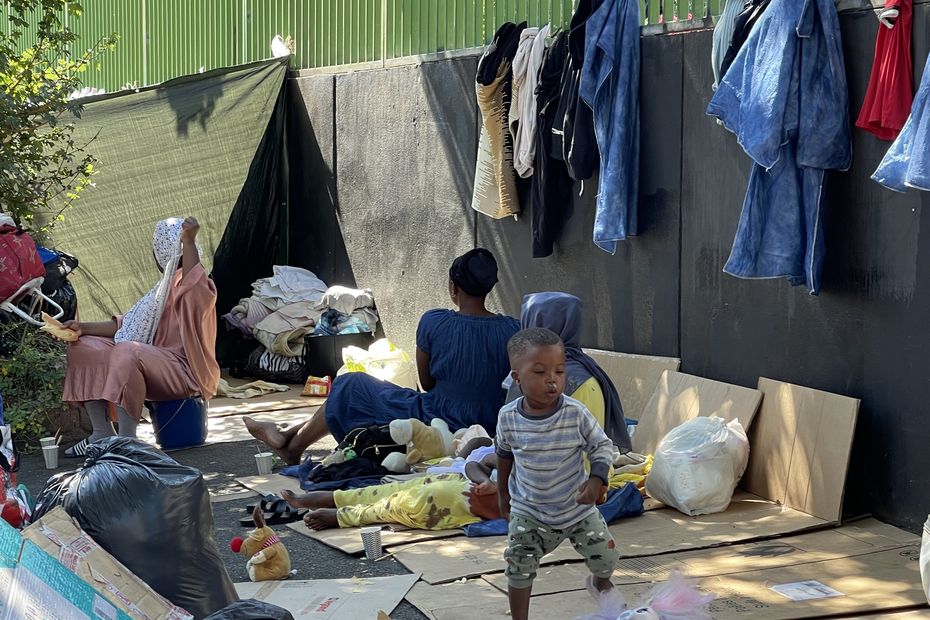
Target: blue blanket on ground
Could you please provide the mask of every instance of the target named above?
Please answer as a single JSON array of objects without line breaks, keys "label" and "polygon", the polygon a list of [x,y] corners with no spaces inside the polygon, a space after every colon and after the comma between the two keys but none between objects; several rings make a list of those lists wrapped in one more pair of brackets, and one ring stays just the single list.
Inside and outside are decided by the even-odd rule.
[{"label": "blue blanket on ground", "polygon": [[285,468],[278,473],[282,475],[297,478],[303,491],[328,491],[352,489],[376,485],[381,483],[382,475],[354,477],[341,480],[330,480],[323,482],[315,482],[309,479],[309,474],[319,465],[309,457],[303,463]]}]

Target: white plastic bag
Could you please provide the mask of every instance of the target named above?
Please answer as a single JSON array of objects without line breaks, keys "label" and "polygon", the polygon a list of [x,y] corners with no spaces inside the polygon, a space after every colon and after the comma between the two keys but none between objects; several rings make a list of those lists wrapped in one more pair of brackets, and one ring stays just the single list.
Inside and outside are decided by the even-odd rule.
[{"label": "white plastic bag", "polygon": [[416,390],[418,379],[417,369],[415,364],[407,353],[393,344],[387,339],[380,339],[372,344],[367,351],[359,347],[349,346],[344,348],[342,354],[344,365],[338,372],[337,376],[352,372],[363,372],[384,381],[390,382],[396,385]]},{"label": "white plastic bag", "polygon": [[734,420],[728,424],[720,417],[695,417],[669,432],[661,442],[656,452],[653,466],[646,480],[646,490],[650,496],[690,516],[723,512],[728,506],[736,486],[748,463],[749,445],[746,435],[738,420]]},{"label": "white plastic bag", "polygon": [[919,564],[923,588],[929,603],[930,601],[930,515],[925,524],[922,539],[921,549],[919,557]]}]

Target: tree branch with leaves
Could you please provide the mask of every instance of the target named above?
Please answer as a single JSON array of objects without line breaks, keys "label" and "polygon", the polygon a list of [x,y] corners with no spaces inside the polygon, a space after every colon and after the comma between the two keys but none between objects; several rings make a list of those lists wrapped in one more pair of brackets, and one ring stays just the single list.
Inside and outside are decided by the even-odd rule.
[{"label": "tree branch with leaves", "polygon": [[115,47],[117,35],[113,34],[83,48],[68,22],[81,16],[83,11],[80,3],[62,0],[8,0],[4,13],[10,27],[0,29],[0,211],[11,216],[18,225],[31,229],[45,237],[85,189],[91,185],[97,162],[88,149],[89,143],[78,143],[74,138],[73,118],[80,118],[81,104],[70,97],[83,86],[83,78],[89,70],[97,67],[101,56]]}]

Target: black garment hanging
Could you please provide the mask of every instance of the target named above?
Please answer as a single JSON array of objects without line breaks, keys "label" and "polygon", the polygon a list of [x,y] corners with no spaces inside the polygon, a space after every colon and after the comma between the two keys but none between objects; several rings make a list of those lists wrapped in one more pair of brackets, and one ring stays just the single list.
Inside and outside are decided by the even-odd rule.
[{"label": "black garment hanging", "polygon": [[724,76],[755,25],[762,16],[771,0],[746,0],[743,10],[737,15],[734,21],[734,29],[732,39],[722,62],[720,72],[721,80]]},{"label": "black garment hanging", "polygon": [[565,222],[572,214],[572,192],[573,182],[563,161],[552,157],[553,128],[559,120],[557,112],[561,88],[561,79],[567,55],[568,41],[567,32],[558,35],[552,44],[546,51],[541,68],[537,90],[537,145],[531,195],[533,240],[532,249],[534,259],[552,255],[554,243],[560,236]]},{"label": "black garment hanging", "polygon": [[593,176],[599,165],[599,155],[594,128],[593,110],[579,98],[579,85],[585,52],[586,30],[587,21],[600,5],[602,0],[580,0],[569,26],[566,59],[560,86],[560,96],[553,130],[552,157],[565,161],[570,177],[576,180],[587,180]]},{"label": "black garment hanging", "polygon": [[497,77],[499,68],[504,61],[512,62],[516,54],[521,34],[528,24],[524,22],[518,25],[511,22],[507,22],[500,26],[487,50],[480,60],[476,77],[476,81],[485,86],[491,85]]}]

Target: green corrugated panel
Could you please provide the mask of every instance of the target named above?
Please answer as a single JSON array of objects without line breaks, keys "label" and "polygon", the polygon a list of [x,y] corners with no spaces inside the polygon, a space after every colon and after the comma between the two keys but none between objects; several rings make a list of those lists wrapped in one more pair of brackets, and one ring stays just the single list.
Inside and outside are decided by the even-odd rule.
[{"label": "green corrugated panel", "polygon": [[145,0],[147,77],[148,83],[157,83],[179,76],[219,67],[233,66],[246,60],[240,54],[240,45],[235,35],[240,32],[240,3],[236,0],[201,0],[194,2],[187,0]]},{"label": "green corrugated panel", "polygon": [[550,22],[556,27],[567,25],[572,13],[572,0],[389,0],[387,54],[391,58],[482,46],[489,42],[500,25],[507,21],[526,21],[532,26],[541,26]]},{"label": "green corrugated panel", "polygon": [[116,49],[103,53],[99,60],[99,68],[90,66],[82,78],[84,85],[102,88],[110,92],[130,84],[141,86],[145,84],[143,66],[142,5],[139,0],[93,0],[89,3],[93,10],[88,10],[79,18],[69,17],[69,25],[78,37],[78,45],[81,50],[92,47],[115,31],[119,37]]},{"label": "green corrugated panel", "polygon": [[[375,61],[381,59],[383,42],[387,59],[443,51],[484,46],[503,22],[527,20],[532,27],[550,23],[555,27],[566,27],[572,15],[573,0],[84,0],[85,16],[69,21],[85,47],[113,31],[121,35],[117,49],[103,58],[101,70],[88,72],[86,84],[113,90],[128,83],[152,84],[193,72],[269,58],[271,40],[276,34],[293,37],[295,45],[294,67],[300,68]],[[639,0],[644,23],[655,24],[672,19],[676,5],[683,19],[692,10],[694,19],[699,21],[706,11],[718,16],[725,0]],[[35,25],[25,30],[24,45],[34,41]],[[382,9],[385,14],[386,30],[382,35]]]}]

